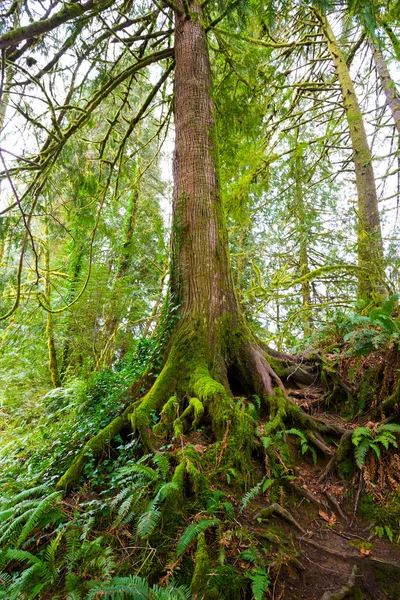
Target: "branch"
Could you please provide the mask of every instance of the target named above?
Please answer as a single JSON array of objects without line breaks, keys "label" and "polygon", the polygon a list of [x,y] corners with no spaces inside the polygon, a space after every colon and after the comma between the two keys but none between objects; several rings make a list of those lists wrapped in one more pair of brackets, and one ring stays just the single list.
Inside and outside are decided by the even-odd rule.
[{"label": "branch", "polygon": [[0,49],[7,48],[15,45],[22,41],[38,36],[51,31],[70,20],[80,16],[89,11],[95,8],[95,13],[101,12],[112,5],[115,0],[104,0],[97,2],[94,0],[88,0],[85,4],[71,3],[66,3],[60,11],[48,19],[34,22],[29,25],[15,28],[0,36]]}]

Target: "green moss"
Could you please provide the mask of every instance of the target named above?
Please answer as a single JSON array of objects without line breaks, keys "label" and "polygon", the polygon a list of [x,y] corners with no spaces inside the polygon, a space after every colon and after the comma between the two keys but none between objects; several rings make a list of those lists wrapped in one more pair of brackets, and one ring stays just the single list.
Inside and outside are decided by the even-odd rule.
[{"label": "green moss", "polygon": [[188,406],[179,418],[175,419],[173,424],[174,430],[174,435],[179,438],[183,433],[185,422],[187,418],[191,415],[193,415],[193,420],[191,425],[193,430],[197,430],[196,429],[203,415],[204,411],[204,407],[202,402],[197,398],[190,398]]},{"label": "green moss", "polygon": [[114,419],[102,430],[88,441],[75,459],[70,467],[60,479],[56,485],[56,489],[65,490],[69,489],[78,482],[80,477],[88,455],[97,456],[101,454],[106,448],[114,437],[120,432],[122,428],[128,424],[132,413],[135,409],[136,403],[127,408],[122,414]]},{"label": "green moss", "polygon": [[290,417],[293,420],[301,423],[303,421],[300,409],[298,406],[291,402],[286,398],[282,389],[280,388],[274,388],[274,395],[268,398],[270,409],[270,420],[266,425],[264,431],[265,435],[269,435],[276,431],[285,429],[285,421],[286,417]]},{"label": "green moss", "polygon": [[[155,441],[151,439],[152,412],[160,413],[164,407],[168,402],[171,392],[175,389],[177,381],[177,371],[173,359],[173,353],[171,352],[164,367],[159,376],[148,393],[144,396],[135,412],[130,417],[131,424],[133,430],[137,429],[141,436],[143,443],[147,448],[152,449]],[[173,403],[167,408],[170,410]]]},{"label": "green moss", "polygon": [[383,405],[383,409],[385,413],[400,413],[400,378],[397,383],[396,387],[392,395],[389,396]]},{"label": "green moss", "polygon": [[198,535],[197,548],[194,560],[195,566],[190,589],[191,591],[191,596],[193,600],[197,600],[199,598],[204,597],[202,593],[206,587],[210,566],[210,562],[208,554],[206,541],[204,532]]},{"label": "green moss", "polygon": [[287,369],[283,363],[277,359],[269,355],[266,357],[269,364],[277,375],[280,377],[284,377],[287,373]]}]

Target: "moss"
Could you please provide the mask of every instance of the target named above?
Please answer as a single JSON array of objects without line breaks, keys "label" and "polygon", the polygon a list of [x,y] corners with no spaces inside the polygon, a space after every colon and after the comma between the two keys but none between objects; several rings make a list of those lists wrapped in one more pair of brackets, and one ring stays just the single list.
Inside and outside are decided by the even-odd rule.
[{"label": "moss", "polygon": [[389,396],[383,405],[383,409],[385,413],[394,413],[392,412],[399,413],[400,411],[400,378],[397,383],[396,387],[392,395]]},{"label": "moss", "polygon": [[203,415],[204,411],[204,407],[202,402],[197,398],[190,398],[188,406],[179,418],[175,419],[173,424],[174,430],[174,435],[179,438],[183,433],[185,422],[188,417],[193,413],[192,429],[195,430]]},{"label": "moss", "polygon": [[269,355],[267,357],[267,361],[274,371],[279,377],[283,377],[287,375],[288,371],[284,364],[281,361]]},{"label": "moss", "polygon": [[197,548],[194,559],[195,567],[190,588],[192,600],[196,600],[204,597],[203,593],[206,587],[210,566],[210,562],[208,554],[206,541],[204,532],[198,535]]},{"label": "moss", "polygon": [[186,459],[186,469],[194,492],[196,497],[204,499],[209,496],[209,491],[207,482],[207,478],[199,471],[192,461]]},{"label": "moss", "polygon": [[[290,417],[294,421],[303,422],[303,419],[300,408],[286,398],[282,389],[280,388],[274,388],[274,395],[268,398],[270,409],[270,420],[266,425],[264,431],[265,435],[269,435],[276,431],[285,429],[284,420],[285,422],[286,417]],[[306,422],[304,419],[304,425]]]},{"label": "moss", "polygon": [[80,477],[88,455],[97,456],[101,454],[109,444],[114,437],[128,424],[130,416],[135,409],[136,403],[127,408],[122,414],[114,419],[102,430],[88,441],[65,473],[56,484],[56,489],[65,490],[69,489],[78,482]]},{"label": "moss", "polygon": [[227,393],[223,385],[215,380],[210,374],[209,369],[205,366],[198,366],[195,370],[191,379],[191,385],[196,397],[200,399],[209,412],[211,418],[213,431],[217,439],[221,439],[225,432],[227,422],[234,407],[233,399]]},{"label": "moss", "polygon": [[[174,364],[173,355],[168,357],[167,361],[159,376],[148,393],[144,396],[135,412],[130,415],[130,419],[133,430],[137,429],[141,436],[143,443],[147,448],[152,449],[154,444],[151,436],[152,412],[160,413],[164,407],[168,402],[167,400],[176,386],[177,380],[177,370]],[[171,410],[172,402],[168,409]]]},{"label": "moss", "polygon": [[170,516],[177,513],[177,508],[183,504],[183,499],[184,479],[186,471],[186,461],[184,458],[177,466],[172,477],[171,481],[174,485],[174,489],[169,493],[166,499],[164,506],[164,512],[169,516],[169,520],[173,520]]}]

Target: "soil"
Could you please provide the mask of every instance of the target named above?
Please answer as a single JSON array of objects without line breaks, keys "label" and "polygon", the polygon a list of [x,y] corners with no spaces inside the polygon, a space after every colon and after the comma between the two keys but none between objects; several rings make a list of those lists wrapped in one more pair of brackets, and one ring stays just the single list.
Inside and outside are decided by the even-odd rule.
[{"label": "soil", "polygon": [[[295,485],[303,490],[311,498],[301,497],[299,488],[285,497],[284,506],[297,523],[297,527],[275,512],[267,521],[258,524],[257,516],[261,510],[270,506],[269,502],[258,499],[252,520],[246,524],[260,537],[271,522],[282,530],[293,543],[295,554],[293,562],[281,566],[270,589],[271,600],[322,600],[325,593],[332,594],[332,600],[344,598],[351,600],[400,600],[400,546],[391,542],[387,537],[380,539],[371,535],[372,527],[357,514],[360,491],[358,483],[363,482],[360,473],[347,483],[337,476],[333,469],[321,482],[321,477],[330,458],[319,452],[316,466],[304,460],[300,463],[296,472]],[[291,389],[287,392],[306,412],[326,422],[335,423],[348,431],[360,426],[360,419],[346,421],[336,414],[324,410],[324,390],[316,386],[304,386],[303,389]],[[349,583],[353,567],[357,567],[356,585],[351,593],[333,596]]]}]

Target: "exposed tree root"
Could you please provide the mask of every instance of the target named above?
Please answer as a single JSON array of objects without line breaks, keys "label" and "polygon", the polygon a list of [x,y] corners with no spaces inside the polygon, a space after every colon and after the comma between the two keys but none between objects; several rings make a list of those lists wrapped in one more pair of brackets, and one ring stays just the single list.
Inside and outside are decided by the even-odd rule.
[{"label": "exposed tree root", "polygon": [[358,573],[358,569],[357,565],[354,565],[349,579],[346,585],[333,592],[325,592],[321,598],[321,600],[343,600],[350,594],[355,591],[356,587],[356,582]]},{"label": "exposed tree root", "polygon": [[294,518],[288,510],[284,508],[279,504],[273,503],[267,508],[260,511],[257,516],[258,518],[265,519],[269,517],[273,513],[277,513],[283,518],[290,523],[299,530],[302,534],[306,535],[306,532],[301,526]]},{"label": "exposed tree root", "polygon": [[238,379],[242,381],[248,395],[257,394],[263,401],[264,409],[270,414],[263,433],[268,436],[286,428],[288,422],[303,429],[311,443],[327,456],[332,456],[333,451],[320,434],[335,434],[345,431],[339,426],[319,420],[305,413],[288,396],[281,378],[288,376],[300,382],[314,380],[316,375],[314,370],[296,362],[294,358],[287,355],[277,355],[272,351],[266,353],[253,337],[245,324],[241,323],[233,334],[223,336],[224,343],[213,347],[204,333],[189,322],[179,328],[173,338],[161,373],[145,395],[128,407],[102,431],[88,441],[71,466],[57,484],[58,489],[67,489],[78,482],[87,454],[101,455],[114,436],[127,426],[138,433],[145,448],[152,451],[156,450],[166,438],[173,436],[178,439],[190,431],[196,430],[200,423],[210,424],[216,444],[217,466],[234,467],[243,473],[249,473],[251,458],[251,448],[259,443],[255,437],[255,427],[251,416],[240,408],[233,395],[228,375],[233,369]]}]

